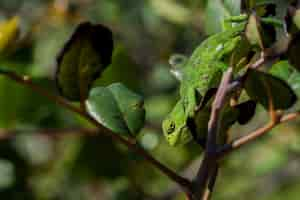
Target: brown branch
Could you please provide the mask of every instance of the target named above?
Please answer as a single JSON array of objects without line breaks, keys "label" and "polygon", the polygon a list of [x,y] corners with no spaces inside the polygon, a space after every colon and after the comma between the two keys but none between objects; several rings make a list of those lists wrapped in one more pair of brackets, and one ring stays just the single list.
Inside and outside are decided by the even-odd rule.
[{"label": "brown branch", "polygon": [[[273,102],[270,102],[269,103],[270,106],[269,111],[271,119],[269,123],[262,127],[245,136],[235,140],[229,144],[225,144],[219,151],[218,149],[217,157],[220,159],[228,153],[234,150],[239,148],[245,144],[249,143],[254,140],[263,135],[270,130],[275,126],[280,123],[291,120],[295,118],[299,115],[299,112],[289,114],[285,116],[281,116],[278,111],[277,113],[273,108]],[[288,50],[288,47],[292,38],[284,36],[271,47],[262,52],[260,58],[253,63],[248,66],[249,68],[256,69],[268,62],[272,62],[278,58]],[[242,86],[245,79],[246,75],[243,77],[241,77],[236,80],[236,87]],[[268,89],[268,95],[270,101],[272,100]]]},{"label": "brown branch", "polygon": [[208,183],[208,185],[203,196],[203,200],[209,200],[211,197],[216,181],[218,175],[219,167],[217,163],[214,167],[214,169],[212,169],[212,173]]},{"label": "brown branch", "polygon": [[262,51],[260,58],[255,62],[249,66],[249,68],[256,69],[260,67],[262,65],[267,61],[263,52]]},{"label": "brown branch", "polygon": [[108,129],[103,126],[91,116],[86,112],[77,107],[76,107],[63,98],[59,96],[52,94],[48,93],[47,91],[35,84],[31,81],[30,77],[26,76],[20,76],[14,72],[5,70],[1,70],[0,73],[1,74],[10,79],[15,81],[20,84],[28,87],[39,94],[45,97],[63,107],[73,112],[78,114],[85,119],[97,127],[99,133],[112,138],[112,139],[125,145],[131,150],[135,152],[158,169],[168,177],[179,185],[187,195],[190,195],[191,188],[190,190],[191,185],[190,181],[178,175],[173,171],[161,163],[153,157],[137,143],[137,141],[133,138],[126,139],[119,135],[120,134],[115,133]]},{"label": "brown branch", "polygon": [[213,190],[214,182],[216,181],[218,168],[216,153],[217,149],[218,149],[217,144],[217,139],[221,122],[220,117],[220,113],[223,107],[228,100],[227,95],[229,91],[231,79],[232,77],[233,69],[230,67],[224,74],[216,95],[215,99],[213,103],[212,108],[210,119],[208,125],[208,134],[206,147],[205,151],[204,158],[199,169],[195,180],[193,186],[194,191],[196,200],[207,200],[211,195],[211,191]]},{"label": "brown branch", "polygon": [[267,133],[276,126],[282,123],[294,120],[295,119],[300,116],[300,111],[292,113],[290,113],[282,116],[276,112],[275,111],[277,120],[272,120],[264,126],[260,128],[259,128],[252,132],[240,138],[236,139],[230,143],[223,146],[218,152],[218,159],[222,159],[225,156],[231,152],[240,148],[248,144],[261,137]]}]

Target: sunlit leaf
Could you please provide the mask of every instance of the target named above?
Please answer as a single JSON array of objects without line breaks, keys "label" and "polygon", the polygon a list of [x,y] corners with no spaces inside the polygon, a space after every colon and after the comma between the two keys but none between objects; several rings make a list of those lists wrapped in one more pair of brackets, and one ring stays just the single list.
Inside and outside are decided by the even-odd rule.
[{"label": "sunlit leaf", "polygon": [[272,102],[275,109],[287,109],[291,107],[295,103],[297,99],[296,95],[289,85],[283,80],[272,75],[267,73],[251,69],[249,69],[247,78],[245,84],[245,88],[250,98],[257,101],[261,104],[267,109],[269,109],[269,103]]},{"label": "sunlit leaf", "polygon": [[258,45],[261,48],[263,48],[263,44],[261,32],[262,32],[261,27],[261,25],[259,19],[256,15],[257,14],[251,14],[248,20],[248,21],[245,32],[246,37],[250,43],[250,44],[254,45]]},{"label": "sunlit leaf", "polygon": [[7,51],[9,48],[13,46],[13,45],[16,41],[19,34],[19,31],[20,21],[19,17],[14,17],[9,20],[5,22],[0,23],[0,54],[3,54],[3,52]]},{"label": "sunlit leaf", "polygon": [[142,127],[144,123],[145,115],[145,111],[143,107],[143,98],[131,91],[123,85],[119,83],[115,83],[107,87],[96,87],[92,89],[86,104],[88,112],[99,122],[104,126],[108,128],[117,133],[124,134],[131,134],[133,135],[137,134]]},{"label": "sunlit leaf", "polygon": [[57,85],[61,94],[70,100],[77,101],[86,99],[93,81],[99,77],[101,73],[111,62],[111,58],[113,46],[112,34],[109,29],[100,24],[94,25],[88,22],[86,22],[79,25],[76,29],[71,38],[65,45],[57,59],[57,70],[56,77]]}]

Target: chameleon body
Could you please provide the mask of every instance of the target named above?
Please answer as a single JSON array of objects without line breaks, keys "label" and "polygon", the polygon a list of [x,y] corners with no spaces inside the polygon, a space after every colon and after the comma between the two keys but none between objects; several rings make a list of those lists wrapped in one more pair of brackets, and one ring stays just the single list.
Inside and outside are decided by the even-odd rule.
[{"label": "chameleon body", "polygon": [[244,31],[246,23],[242,22],[236,24],[224,31],[211,36],[200,44],[194,51],[189,59],[184,63],[184,67],[181,69],[182,77],[180,88],[180,99],[170,113],[163,122],[163,132],[169,144],[173,146],[180,144],[184,144],[191,140],[193,137],[187,123],[188,123],[188,119],[194,118],[198,107],[203,101],[208,91],[213,88],[217,88],[223,72],[228,68],[228,64],[222,60],[235,49],[242,39],[241,33]]}]

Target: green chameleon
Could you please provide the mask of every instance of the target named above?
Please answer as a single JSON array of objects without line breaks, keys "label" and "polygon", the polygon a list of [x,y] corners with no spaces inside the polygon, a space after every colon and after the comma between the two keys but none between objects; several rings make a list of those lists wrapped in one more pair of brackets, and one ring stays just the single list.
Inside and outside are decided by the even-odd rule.
[{"label": "green chameleon", "polygon": [[[202,132],[203,127],[207,127],[207,123],[209,118],[210,108],[210,103],[206,104],[212,95],[211,90],[217,88],[223,73],[228,67],[228,62],[225,61],[239,45],[243,42],[243,38],[242,34],[245,29],[248,17],[247,15],[241,15],[239,16],[234,16],[224,21],[223,25],[224,31],[211,36],[200,44],[192,54],[190,58],[186,58],[182,56],[177,55],[170,58],[170,63],[176,69],[170,71],[181,81],[180,90],[180,98],[171,112],[162,123],[163,132],[169,144],[172,146],[184,144],[190,141],[194,137],[188,122],[192,119],[196,119],[195,129],[198,130],[197,133]],[[227,123],[232,125],[233,122]],[[206,123],[205,126],[200,125]]]}]

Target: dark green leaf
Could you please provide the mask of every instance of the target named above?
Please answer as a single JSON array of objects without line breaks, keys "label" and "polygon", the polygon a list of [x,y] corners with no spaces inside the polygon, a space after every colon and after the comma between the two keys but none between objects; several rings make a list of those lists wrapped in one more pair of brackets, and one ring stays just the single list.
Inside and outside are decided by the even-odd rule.
[{"label": "dark green leaf", "polygon": [[267,109],[269,108],[269,103],[271,99],[275,109],[287,109],[291,107],[296,101],[297,97],[291,88],[286,82],[281,79],[271,75],[264,72],[259,71],[251,69],[249,69],[247,78],[245,84],[245,88],[247,92],[251,99],[257,101],[261,104]]},{"label": "dark green leaf", "polygon": [[239,123],[240,124],[245,124],[251,120],[255,113],[256,106],[256,102],[251,100],[244,102],[239,104],[235,106],[236,110],[237,108],[239,112],[238,119],[237,119]]},{"label": "dark green leaf", "polygon": [[101,73],[111,62],[111,58],[113,46],[112,34],[109,29],[100,24],[94,25],[88,22],[86,22],[81,24],[77,27],[70,40],[68,41],[57,59],[57,66],[56,79],[57,85],[61,94],[70,100],[77,101],[86,99],[93,81],[99,77]]},{"label": "dark green leaf", "polygon": [[145,111],[143,107],[143,98],[136,94],[131,91],[123,85],[119,83],[115,83],[107,87],[96,87],[92,89],[88,99],[86,103],[88,112],[98,121],[104,126],[108,128],[117,133],[124,134],[137,134],[142,127],[144,123],[145,115]]},{"label": "dark green leaf", "polygon": [[[211,104],[213,100],[211,98],[211,101],[199,111],[197,112],[195,117],[193,120],[189,119],[188,124],[189,127],[192,133],[196,133],[196,135],[192,135],[197,142],[199,144],[203,147],[204,147],[206,143],[208,127],[208,123],[210,118],[211,110]],[[221,129],[220,127],[221,132],[220,133],[221,137],[219,137],[218,142],[223,145],[227,137],[227,131],[230,127],[232,125],[236,122],[239,116],[239,110],[234,107],[232,107],[228,104],[222,109],[221,116],[221,125],[220,123]]]},{"label": "dark green leaf", "polygon": [[297,24],[298,18],[299,17],[295,17],[295,16],[297,9],[295,6],[288,6],[290,7],[286,10],[288,11],[284,18],[287,32],[292,35],[293,34],[297,33],[299,30],[296,24],[295,25],[295,20]]},{"label": "dark green leaf", "polygon": [[241,11],[243,12],[247,12],[252,9],[253,9],[255,5],[255,1],[253,0],[245,0],[241,1]]},{"label": "dark green leaf", "polygon": [[300,61],[299,57],[300,47],[300,35],[298,32],[293,38],[290,43],[287,53],[289,63],[299,71],[300,69]]}]

